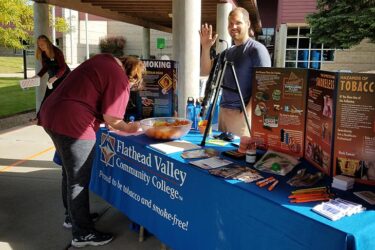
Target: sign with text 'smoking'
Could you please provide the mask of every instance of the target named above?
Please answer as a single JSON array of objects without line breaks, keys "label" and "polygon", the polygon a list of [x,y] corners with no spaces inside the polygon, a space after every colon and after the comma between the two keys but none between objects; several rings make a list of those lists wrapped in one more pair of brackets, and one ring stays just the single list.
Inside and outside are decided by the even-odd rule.
[{"label": "sign with text 'smoking'", "polygon": [[142,60],[146,67],[146,73],[143,79],[144,89],[137,93],[137,118],[142,119],[152,117],[169,117],[173,116],[177,108],[176,102],[177,103],[176,87],[177,83],[177,71],[178,69],[177,62],[168,60]]}]

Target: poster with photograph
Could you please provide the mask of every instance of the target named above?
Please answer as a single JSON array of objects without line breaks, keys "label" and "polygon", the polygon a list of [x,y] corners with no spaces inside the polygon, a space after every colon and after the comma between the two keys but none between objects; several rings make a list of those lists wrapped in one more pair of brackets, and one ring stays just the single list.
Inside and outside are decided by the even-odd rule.
[{"label": "poster with photograph", "polygon": [[258,68],[254,70],[252,96],[252,136],[258,141],[265,144],[268,148],[287,153],[299,157],[303,157],[304,139],[305,117],[307,74],[307,69],[285,68]]},{"label": "poster with photograph", "polygon": [[306,122],[305,157],[309,162],[327,175],[331,175],[332,163],[334,118],[337,74],[333,72],[314,70],[310,70],[308,80],[307,111]]},{"label": "poster with photograph", "polygon": [[177,64],[175,61],[165,60],[143,60],[146,67],[146,73],[143,79],[144,89],[138,92],[137,97],[137,118],[142,119],[152,117],[169,117],[173,116],[176,110],[177,96],[175,93],[177,81]]},{"label": "poster with photograph", "polygon": [[375,185],[375,74],[353,73],[340,73],[338,79],[335,136],[334,140],[335,144],[334,151],[334,175],[342,174],[356,178],[356,181],[368,184]]}]

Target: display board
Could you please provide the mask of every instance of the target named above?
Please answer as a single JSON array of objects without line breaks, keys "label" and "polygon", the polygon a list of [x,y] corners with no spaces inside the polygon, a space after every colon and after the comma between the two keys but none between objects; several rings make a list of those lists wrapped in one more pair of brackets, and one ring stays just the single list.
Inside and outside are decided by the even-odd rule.
[{"label": "display board", "polygon": [[137,119],[142,119],[152,117],[168,117],[173,116],[176,110],[177,96],[175,93],[177,82],[177,64],[175,61],[159,60],[143,60],[146,67],[146,73],[144,77],[144,89],[138,92],[136,104],[137,108]]},{"label": "display board", "polygon": [[338,78],[336,112],[336,121],[334,143],[334,175],[338,174],[342,174],[355,177],[357,181],[369,184],[375,185],[375,74],[351,73],[340,73]]},{"label": "display board", "polygon": [[306,122],[305,157],[311,164],[318,168],[327,175],[331,175],[332,166],[333,142],[334,117],[336,100],[336,89],[337,74],[333,72],[314,70],[309,70],[308,83],[307,109]]},{"label": "display board", "polygon": [[252,93],[252,136],[257,140],[265,144],[270,148],[300,157],[303,157],[304,141],[306,97],[307,71],[303,69],[287,68],[258,68],[254,70]]}]

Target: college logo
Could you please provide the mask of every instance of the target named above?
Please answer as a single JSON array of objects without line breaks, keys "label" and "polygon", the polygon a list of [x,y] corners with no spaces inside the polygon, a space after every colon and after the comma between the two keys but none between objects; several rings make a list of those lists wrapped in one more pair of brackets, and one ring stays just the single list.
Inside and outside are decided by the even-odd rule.
[{"label": "college logo", "polygon": [[114,161],[115,149],[114,151],[116,139],[108,134],[102,133],[101,136],[101,142],[99,147],[100,147],[101,152],[100,156],[100,160],[107,166],[113,167],[114,165]]}]

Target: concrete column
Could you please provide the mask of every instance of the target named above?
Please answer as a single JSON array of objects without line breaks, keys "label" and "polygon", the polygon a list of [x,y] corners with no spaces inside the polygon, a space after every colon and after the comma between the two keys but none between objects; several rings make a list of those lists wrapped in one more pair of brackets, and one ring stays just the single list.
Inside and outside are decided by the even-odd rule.
[{"label": "concrete column", "polygon": [[63,9],[63,16],[67,21],[69,25],[69,32],[68,32],[63,35],[64,45],[63,51],[67,63],[74,68],[77,64],[77,55],[78,53],[77,48],[78,46],[79,20],[78,12],[73,10],[67,9]]},{"label": "concrete column", "polygon": [[85,13],[85,36],[86,40],[85,38],[86,46],[86,60],[89,59],[90,55],[89,49],[88,36],[88,13]]},{"label": "concrete column", "polygon": [[185,112],[187,98],[191,96],[195,98],[199,97],[200,46],[199,32],[201,23],[201,1],[195,0],[172,0],[173,10],[173,54],[173,58],[179,63],[178,72],[177,92],[178,98],[178,114],[181,118],[185,116]]},{"label": "concrete column", "polygon": [[142,54],[142,58],[145,59],[149,59],[150,57],[150,29],[148,28],[144,28],[143,26],[143,36],[142,40],[143,40]]},{"label": "concrete column", "polygon": [[[230,3],[218,3],[217,6],[216,28],[216,31],[218,35],[218,38],[216,44],[216,52],[219,53],[226,49],[226,48],[231,46],[232,40],[228,32],[228,16],[230,12],[232,9],[232,4]],[[219,42],[219,39],[226,41],[227,42]]]},{"label": "concrete column", "polygon": [[[39,35],[45,35],[49,36],[49,15],[48,4],[34,2],[34,43],[36,47],[36,41]],[[45,75],[41,80],[40,86],[36,88],[36,110],[38,113],[40,106],[41,102],[44,96],[46,88],[47,77]],[[35,72],[38,73],[42,67],[42,65],[40,61],[36,60],[35,67]]]},{"label": "concrete column", "polygon": [[276,32],[275,37],[275,45],[274,56],[275,58],[274,63],[275,67],[284,67],[285,65],[285,53],[287,33],[287,25],[285,24],[281,24],[279,28]]},{"label": "concrete column", "polygon": [[52,42],[56,47],[56,27],[55,29],[56,24],[55,11],[55,6],[52,6],[51,12],[52,16]]}]

